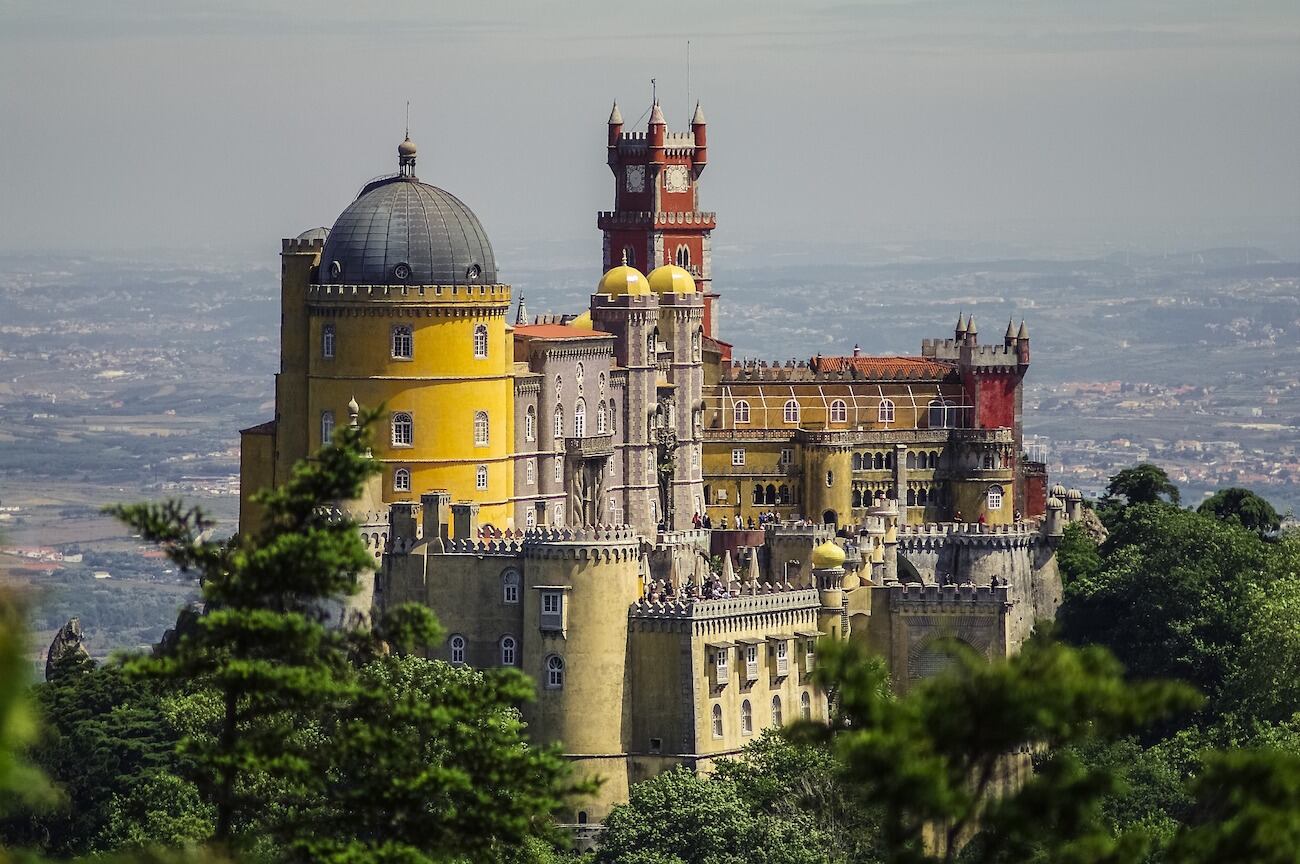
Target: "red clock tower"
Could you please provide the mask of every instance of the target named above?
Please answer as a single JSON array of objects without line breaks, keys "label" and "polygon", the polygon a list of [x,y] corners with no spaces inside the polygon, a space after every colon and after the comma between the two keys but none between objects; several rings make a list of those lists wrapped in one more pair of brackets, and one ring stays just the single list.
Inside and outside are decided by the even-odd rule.
[{"label": "red clock tower", "polygon": [[615,181],[615,209],[598,213],[598,226],[603,232],[603,270],[625,263],[646,273],[666,263],[684,267],[695,279],[696,289],[705,296],[704,334],[716,340],[716,296],[711,290],[711,232],[715,225],[715,213],[699,211],[697,182],[707,163],[706,123],[702,109],[696,105],[689,132],[668,132],[662,109],[655,100],[645,132],[624,131],[620,110],[615,102],[608,120],[608,163]]}]

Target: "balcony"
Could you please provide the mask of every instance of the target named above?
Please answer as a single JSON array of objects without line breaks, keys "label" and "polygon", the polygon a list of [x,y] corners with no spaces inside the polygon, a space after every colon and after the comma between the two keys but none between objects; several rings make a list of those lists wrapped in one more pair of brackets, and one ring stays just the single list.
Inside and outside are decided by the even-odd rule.
[{"label": "balcony", "polygon": [[564,439],[564,450],[566,457],[584,458],[609,457],[613,455],[614,445],[614,436],[609,434],[578,438],[568,437]]}]

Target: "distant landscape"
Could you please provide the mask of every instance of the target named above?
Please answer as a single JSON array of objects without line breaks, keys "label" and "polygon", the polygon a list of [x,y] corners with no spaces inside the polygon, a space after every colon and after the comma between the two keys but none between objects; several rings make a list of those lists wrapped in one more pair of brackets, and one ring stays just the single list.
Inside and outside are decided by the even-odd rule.
[{"label": "distant landscape", "polygon": [[[1095,260],[933,260],[838,251],[819,261],[811,251],[782,255],[716,248],[714,286],[722,296],[721,336],[735,344],[736,355],[782,362],[821,353],[915,354],[922,338],[949,336],[959,313],[974,314],[982,342],[1000,342],[1009,318],[1029,324],[1032,356],[1025,397],[1026,439],[1046,453],[1053,478],[1097,496],[1115,470],[1146,459],[1164,466],[1191,504],[1221,485],[1247,485],[1285,512],[1300,505],[1300,268],[1263,249],[1242,247],[1153,256],[1122,253]],[[272,252],[264,262],[182,265],[163,260],[0,257],[0,577],[36,587],[34,657],[68,616],[80,615],[95,656],[154,643],[198,590],[194,582],[98,510],[110,502],[180,497],[202,505],[218,520],[218,534],[236,530],[239,428],[267,420],[272,412],[272,377],[278,365],[278,266]],[[513,266],[500,251],[505,278],[526,294],[530,313],[573,312],[583,308],[596,275],[589,263],[565,260],[530,268]],[[550,254],[512,248],[509,260],[547,261]]]}]

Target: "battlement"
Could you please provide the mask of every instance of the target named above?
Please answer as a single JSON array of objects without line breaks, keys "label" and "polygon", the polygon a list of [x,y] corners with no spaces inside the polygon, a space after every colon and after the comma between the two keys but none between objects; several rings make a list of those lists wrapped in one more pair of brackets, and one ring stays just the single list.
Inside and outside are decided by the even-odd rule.
[{"label": "battlement", "polygon": [[544,527],[533,529],[525,533],[522,548],[523,554],[527,557],[540,559],[555,559],[564,558],[586,560],[619,561],[634,561],[640,556],[642,537],[629,525],[574,528]]},{"label": "battlement", "polygon": [[918,525],[899,525],[896,530],[899,551],[918,551],[935,549],[947,544],[994,549],[1022,548],[1038,541],[1040,537],[1037,523],[1022,523],[995,525],[973,523],[929,523]]},{"label": "battlement", "polygon": [[958,606],[962,607],[981,606],[991,607],[990,612],[1011,606],[1010,587],[1006,585],[987,586],[964,583],[959,585],[950,584],[940,585],[893,584],[888,586],[891,608],[904,612],[919,613],[936,611],[945,606]]},{"label": "battlement", "polygon": [[683,598],[667,601],[636,600],[629,608],[629,618],[637,619],[713,620],[764,613],[815,610],[821,606],[817,589],[782,587],[778,589],[769,585],[759,593],[739,594],[722,598]]},{"label": "battlement", "polygon": [[606,308],[616,308],[620,309],[637,308],[649,310],[658,308],[660,296],[653,293],[635,295],[629,294],[616,295],[598,294],[592,294],[590,304],[594,312]]},{"label": "battlement", "polygon": [[1009,345],[1003,344],[973,345],[950,339],[923,339],[921,345],[922,356],[939,360],[955,361],[963,365],[979,368],[1015,368],[1022,364],[1021,354],[1015,343]]},{"label": "battlement", "polygon": [[682,546],[694,546],[705,549],[709,547],[710,530],[705,528],[676,531],[662,531],[657,534],[655,544],[655,549],[666,549]]},{"label": "battlement", "polygon": [[480,285],[356,285],[314,284],[308,287],[307,297],[309,301],[322,302],[333,302],[363,300],[400,302],[414,300],[426,303],[497,303],[508,304],[511,299],[511,289],[509,285],[499,283]]},{"label": "battlement", "polygon": [[684,212],[660,211],[598,211],[597,216],[597,227],[603,229],[611,227],[648,227],[663,228],[675,226],[687,226],[711,229],[716,227],[716,213],[696,211]]},{"label": "battlement", "polygon": [[324,238],[284,238],[282,242],[282,254],[305,254],[322,252],[324,244]]}]

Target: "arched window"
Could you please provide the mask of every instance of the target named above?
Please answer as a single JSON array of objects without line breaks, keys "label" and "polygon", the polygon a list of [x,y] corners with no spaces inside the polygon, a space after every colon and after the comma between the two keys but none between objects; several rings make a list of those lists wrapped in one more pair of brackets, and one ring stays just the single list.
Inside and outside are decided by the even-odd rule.
[{"label": "arched window", "polygon": [[862,507],[862,494],[860,489],[854,488],[852,492],[852,507],[857,508]]},{"label": "arched window", "polygon": [[895,452],[891,450],[885,453],[884,458],[884,467],[887,469],[893,469],[895,465]]},{"label": "arched window", "polygon": [[460,665],[465,663],[465,653],[466,641],[464,637],[458,634],[450,636],[448,641],[451,663]]},{"label": "arched window", "polygon": [[588,824],[588,819],[589,819],[587,811],[579,811],[577,815],[578,823],[580,825],[584,825]]},{"label": "arched window", "polygon": [[771,484],[768,484],[765,489],[765,499],[764,503],[768,505],[775,505],[777,502],[777,494],[775,485]]},{"label": "arched window", "polygon": [[988,488],[987,493],[987,508],[990,510],[1001,510],[1003,503],[1003,488],[999,485],[993,485]]},{"label": "arched window", "polygon": [[617,416],[616,403],[612,398],[609,402],[609,430],[611,434],[617,434],[617,425],[616,420]]},{"label": "arched window", "polygon": [[563,461],[561,457],[557,456],[554,461],[553,475],[555,483],[561,483],[562,479]]},{"label": "arched window", "polygon": [[581,391],[584,383],[584,366],[582,362],[577,362],[575,370],[575,380],[578,390]]},{"label": "arched window", "polygon": [[882,399],[879,404],[878,415],[878,422],[883,423],[891,423],[895,422],[895,405],[893,401],[889,399]]},{"label": "arched window", "polygon": [[929,497],[928,491],[924,486],[917,491],[917,505],[923,507],[927,505]]},{"label": "arched window", "polygon": [[607,412],[604,403],[598,403],[597,409],[596,426],[596,431],[598,435],[603,435],[608,433],[608,427]]},{"label": "arched window", "polygon": [[744,400],[739,400],[734,404],[733,411],[734,424],[746,424],[750,423],[750,406],[748,402]]},{"label": "arched window", "polygon": [[517,643],[514,637],[507,635],[502,638],[500,644],[500,651],[501,665],[506,666],[512,666],[516,665],[517,655]]},{"label": "arched window", "polygon": [[811,720],[811,699],[809,693],[805,691],[801,694],[800,701],[801,715],[803,720]]},{"label": "arched window", "polygon": [[509,604],[515,604],[519,603],[520,597],[520,575],[518,571],[512,568],[503,571],[501,576],[503,596],[503,602]]},{"label": "arched window", "polygon": [[753,491],[752,501],[754,505],[762,505],[764,498],[764,490],[762,484],[755,484]]},{"label": "arched window", "polygon": [[723,724],[723,713],[720,705],[716,704],[712,707],[712,734],[714,738],[722,738],[724,733]]},{"label": "arched window", "polygon": [[336,332],[334,324],[327,324],[322,328],[321,337],[321,354],[324,359],[332,359],[335,355],[335,342]]},{"label": "arched window", "polygon": [[411,488],[411,480],[409,468],[403,467],[399,467],[394,471],[393,480],[393,488],[395,492],[408,492]]},{"label": "arched window", "polygon": [[783,412],[784,422],[789,423],[798,423],[800,418],[800,410],[798,402],[794,398],[786,401]]},{"label": "arched window", "polygon": [[845,401],[836,399],[832,402],[830,408],[830,422],[835,423],[843,423],[847,422],[847,407]]},{"label": "arched window", "polygon": [[862,468],[862,455],[859,453],[854,453],[852,457],[852,466],[854,471],[861,470]]},{"label": "arched window", "polygon": [[783,725],[782,708],[781,700],[779,695],[773,695],[771,703],[772,726],[779,727]]},{"label": "arched window", "polygon": [[561,440],[564,436],[564,416],[563,407],[557,404],[554,412],[553,437]]},{"label": "arched window", "polygon": [[878,452],[873,455],[873,462],[874,470],[883,470],[885,467],[885,454]]},{"label": "arched window", "polygon": [[558,401],[562,395],[563,389],[563,383],[562,378],[558,373],[555,378],[555,396]]},{"label": "arched window", "polygon": [[557,655],[552,654],[546,658],[545,667],[546,678],[545,685],[547,689],[561,689],[564,684],[565,665],[563,659]]},{"label": "arched window", "polygon": [[697,329],[692,335],[692,361],[699,362],[702,358],[702,330]]},{"label": "arched window", "polygon": [[657,330],[647,335],[647,363],[653,364],[656,360],[658,335]]},{"label": "arched window", "polygon": [[321,412],[320,425],[321,446],[324,446],[330,443],[335,426],[335,420],[333,411],[328,410]]},{"label": "arched window", "polygon": [[536,411],[535,407],[530,405],[526,410],[525,419],[525,440],[531,442],[536,440]]},{"label": "arched window", "polygon": [[477,490],[482,491],[488,489],[488,470],[486,465],[479,465],[476,469],[475,482]]},{"label": "arched window", "polygon": [[906,506],[916,506],[917,502],[916,497],[916,490],[909,488],[906,494]]},{"label": "arched window", "polygon": [[525,521],[527,530],[533,530],[536,526],[536,513],[534,509],[530,507],[526,512]]},{"label": "arched window", "polygon": [[598,382],[599,380],[599,394],[603,399],[606,389],[606,374],[602,371],[599,375]]},{"label": "arched window", "polygon": [[914,469],[917,467],[916,460],[916,453],[909,451],[906,456],[906,467],[909,469]]},{"label": "arched window", "polygon": [[526,462],[526,484],[530,486],[534,485],[536,481],[536,461],[531,459]]},{"label": "arched window", "polygon": [[939,452],[931,451],[928,455],[928,468],[933,470],[938,468],[939,456]]},{"label": "arched window", "polygon": [[411,359],[413,355],[413,344],[412,327],[405,325],[395,325],[391,331],[391,354],[394,359]]},{"label": "arched window", "polygon": [[574,437],[579,438],[585,437],[585,401],[579,397],[575,406],[574,421]]},{"label": "arched window", "polygon": [[564,514],[563,505],[558,504],[554,506],[552,515],[553,525],[556,527],[562,527],[564,523]]},{"label": "arched window", "polygon": [[928,426],[931,428],[947,428],[949,421],[947,406],[945,402],[936,399],[929,402],[928,407]]},{"label": "arched window", "polygon": [[473,422],[474,438],[474,445],[479,447],[488,446],[489,442],[489,421],[487,412],[483,411],[479,411],[475,413]]},{"label": "arched window", "polygon": [[479,324],[474,327],[473,334],[473,350],[475,358],[486,358],[488,354],[488,333],[486,325]]},{"label": "arched window", "polygon": [[413,421],[411,413],[401,412],[392,414],[391,423],[391,437],[392,445],[396,447],[408,447],[413,445]]},{"label": "arched window", "polygon": [[688,247],[684,245],[679,245],[676,250],[675,256],[677,266],[687,269],[690,265],[690,251]]},{"label": "arched window", "polygon": [[740,721],[742,735],[753,735],[753,724],[752,709],[750,701],[746,699],[742,701]]}]

